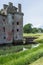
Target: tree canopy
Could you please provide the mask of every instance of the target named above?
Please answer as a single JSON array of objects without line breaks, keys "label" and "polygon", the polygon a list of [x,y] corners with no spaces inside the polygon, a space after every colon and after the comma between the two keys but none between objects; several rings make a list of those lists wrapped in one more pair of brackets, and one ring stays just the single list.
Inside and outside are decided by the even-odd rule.
[{"label": "tree canopy", "polygon": [[23,28],[25,33],[31,33],[32,28],[32,24],[26,24]]},{"label": "tree canopy", "polygon": [[43,29],[42,28],[38,28],[32,27],[33,25],[29,23],[30,24],[27,24],[23,27],[24,33],[43,33]]}]

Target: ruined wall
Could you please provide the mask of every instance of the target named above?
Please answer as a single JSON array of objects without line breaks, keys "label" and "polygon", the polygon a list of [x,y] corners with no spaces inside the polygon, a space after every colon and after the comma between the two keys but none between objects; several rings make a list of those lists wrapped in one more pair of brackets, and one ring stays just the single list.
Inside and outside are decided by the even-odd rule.
[{"label": "ruined wall", "polygon": [[21,14],[15,14],[14,18],[15,18],[14,22],[15,20],[14,25],[14,40],[23,40],[23,15]]},{"label": "ruined wall", "polygon": [[6,27],[7,27],[6,33],[7,41],[6,39],[7,43],[12,43],[13,39],[13,35],[12,30],[13,26],[12,25],[13,20],[12,19],[12,14],[8,14],[7,17],[7,23]]},{"label": "ruined wall", "polygon": [[12,15],[8,14],[7,16],[0,15],[0,44],[7,43],[12,43],[13,36],[12,29]]},{"label": "ruined wall", "polygon": [[0,15],[0,44],[7,42],[6,41],[6,27],[7,17],[3,15]]},{"label": "ruined wall", "polygon": [[3,27],[2,16],[0,14],[0,44],[4,43],[3,42]]}]

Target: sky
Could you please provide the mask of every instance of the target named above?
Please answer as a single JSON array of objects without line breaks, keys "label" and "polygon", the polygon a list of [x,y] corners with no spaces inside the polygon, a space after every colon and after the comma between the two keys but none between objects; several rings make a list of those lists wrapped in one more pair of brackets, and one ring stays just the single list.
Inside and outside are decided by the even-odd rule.
[{"label": "sky", "polygon": [[14,6],[18,7],[18,3],[20,3],[22,6],[22,12],[24,13],[23,20],[23,25],[30,23],[33,24],[34,27],[37,27],[42,26],[43,28],[43,0],[0,0],[0,9],[3,8],[3,4],[8,4],[8,2],[12,2]]}]

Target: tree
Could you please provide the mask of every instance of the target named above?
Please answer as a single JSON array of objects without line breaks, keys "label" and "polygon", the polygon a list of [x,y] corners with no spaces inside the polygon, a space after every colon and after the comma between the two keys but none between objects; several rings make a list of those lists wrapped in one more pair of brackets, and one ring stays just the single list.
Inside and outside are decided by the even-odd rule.
[{"label": "tree", "polygon": [[38,31],[38,29],[36,28],[32,28],[32,33],[37,33]]},{"label": "tree", "polygon": [[30,24],[27,24],[23,27],[24,33],[31,33],[32,29],[32,24],[28,23]]},{"label": "tree", "polygon": [[43,29],[41,28],[37,28],[33,27],[32,29],[32,24],[28,23],[30,24],[27,24],[23,27],[24,33],[43,33]]},{"label": "tree", "polygon": [[43,33],[43,29],[42,28],[38,28],[39,32],[39,33]]}]

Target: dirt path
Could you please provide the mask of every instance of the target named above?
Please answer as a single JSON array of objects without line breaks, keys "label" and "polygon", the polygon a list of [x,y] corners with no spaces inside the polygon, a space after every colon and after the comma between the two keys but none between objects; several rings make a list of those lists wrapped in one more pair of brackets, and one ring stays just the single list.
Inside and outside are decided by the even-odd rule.
[{"label": "dirt path", "polygon": [[43,57],[41,57],[41,58],[29,65],[43,65]]}]

